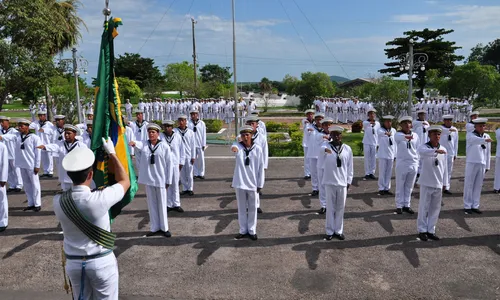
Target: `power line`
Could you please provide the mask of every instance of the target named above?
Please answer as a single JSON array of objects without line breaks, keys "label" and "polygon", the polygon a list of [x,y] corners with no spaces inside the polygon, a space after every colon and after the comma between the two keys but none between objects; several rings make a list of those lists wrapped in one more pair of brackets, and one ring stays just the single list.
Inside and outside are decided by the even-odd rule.
[{"label": "power line", "polygon": [[350,78],[348,74],[338,60],[334,54],[324,40],[316,29],[311,22],[307,16],[296,2],[297,1],[293,0],[294,3],[305,18],[309,24],[318,36],[328,50],[332,56],[339,64],[339,65],[348,78]]},{"label": "power line", "polygon": [[[180,29],[173,44],[169,54],[167,60],[169,59],[174,49],[178,39],[183,29],[186,22],[187,18],[184,18],[184,21],[183,21]],[[194,2],[194,0],[192,0],[187,13],[186,15],[189,15],[193,6]]]},{"label": "power line", "polygon": [[162,16],[161,18],[155,27],[149,35],[142,45],[139,49],[137,53],[139,53],[149,40],[153,34],[162,22],[167,13],[169,12],[172,6],[176,1],[177,0],[173,0],[168,8]]}]

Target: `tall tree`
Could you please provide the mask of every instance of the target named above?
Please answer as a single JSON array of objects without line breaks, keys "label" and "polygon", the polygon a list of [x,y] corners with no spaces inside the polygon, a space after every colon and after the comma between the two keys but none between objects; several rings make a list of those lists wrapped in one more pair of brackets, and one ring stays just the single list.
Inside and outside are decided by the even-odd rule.
[{"label": "tall tree", "polygon": [[125,99],[136,99],[142,97],[142,93],[140,87],[132,80],[128,78],[124,77],[116,77],[117,82],[118,84],[121,101],[123,103],[125,103]]},{"label": "tall tree", "polygon": [[155,64],[154,59],[141,57],[140,54],[132,53],[126,53],[123,55],[119,55],[119,57],[115,59],[115,73],[117,77],[125,77],[134,81],[141,89],[150,88],[153,86],[158,86],[163,85],[163,77],[159,69]]},{"label": "tall tree", "polygon": [[398,117],[406,111],[407,107],[407,98],[408,100],[407,86],[404,81],[396,80],[389,76],[385,76],[373,84],[366,85],[369,90],[369,94],[370,101],[376,109],[378,114],[382,116],[385,115],[391,115]]},{"label": "tall tree", "polygon": [[217,64],[208,64],[203,67],[199,69],[202,82],[214,82],[226,85],[230,83],[230,79],[232,75],[232,73],[230,73],[230,67],[222,67]]},{"label": "tall tree", "polygon": [[185,61],[178,63],[173,63],[169,64],[165,67],[165,71],[166,87],[171,90],[178,91],[182,93],[187,92],[190,94],[194,94],[194,83],[193,64]]},{"label": "tall tree", "polygon": [[272,86],[271,82],[267,77],[263,77],[260,82],[259,85],[259,87],[262,93],[269,93],[271,92],[273,87]]},{"label": "tall tree", "polygon": [[328,74],[320,72],[315,73],[309,72],[305,72],[301,74],[301,80],[297,80],[289,79],[288,82],[293,82],[293,86],[290,90],[290,94],[299,96],[301,100],[298,108],[302,110],[307,109],[311,107],[312,103],[317,96],[328,96],[330,97],[334,95],[335,89],[332,83]]},{"label": "tall tree", "polygon": [[425,66],[425,71],[419,70],[415,71],[415,76],[414,81],[420,90],[416,93],[418,98],[423,97],[423,91],[427,83],[425,74],[427,70],[436,69],[439,71],[439,76],[444,77],[449,76],[453,70],[455,62],[463,60],[464,56],[456,55],[455,51],[462,48],[457,46],[455,42],[448,41],[444,40],[444,36],[455,31],[443,29],[432,30],[426,29],[419,31],[415,30],[404,32],[405,37],[400,37],[386,43],[386,45],[391,47],[384,50],[388,58],[393,61],[385,64],[386,68],[379,70],[379,72],[396,77],[407,74],[406,70],[400,71],[400,65],[401,57],[405,56],[409,51],[409,43],[410,39],[414,39],[414,53],[423,53],[427,54],[429,59]]},{"label": "tall tree", "polygon": [[482,64],[491,65],[496,68],[499,73],[500,71],[500,39],[497,39],[484,46],[481,44],[476,45],[475,47],[471,49],[471,53],[468,59],[469,62],[476,61]]}]

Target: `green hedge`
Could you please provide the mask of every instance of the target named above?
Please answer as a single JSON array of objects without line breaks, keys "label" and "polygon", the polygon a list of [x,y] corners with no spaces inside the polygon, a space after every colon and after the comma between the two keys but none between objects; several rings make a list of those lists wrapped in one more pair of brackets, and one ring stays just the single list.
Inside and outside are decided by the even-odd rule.
[{"label": "green hedge", "polygon": [[215,133],[219,132],[222,128],[223,126],[223,122],[222,120],[212,119],[204,119],[203,121],[205,122],[207,130],[207,133]]}]

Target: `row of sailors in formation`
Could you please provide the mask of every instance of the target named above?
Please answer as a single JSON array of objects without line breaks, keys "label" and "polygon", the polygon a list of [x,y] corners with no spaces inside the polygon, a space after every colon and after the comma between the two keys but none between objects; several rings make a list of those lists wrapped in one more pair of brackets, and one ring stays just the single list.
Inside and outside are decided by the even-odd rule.
[{"label": "row of sailors in formation", "polygon": [[[174,129],[174,121],[166,120],[162,122],[162,127],[144,120],[143,111],[137,110],[135,122],[126,122],[126,135],[129,142],[130,153],[136,157],[136,167],[139,183],[147,185],[149,208],[164,206],[166,210],[172,210],[183,212],[180,202],[180,195],[194,195],[194,178],[205,179],[205,171],[206,127],[204,122],[198,118],[198,111],[191,111],[189,121],[187,115],[180,115],[177,120],[179,126]],[[0,169],[1,192],[0,197],[0,230],[4,231],[8,224],[8,211],[7,192],[19,192],[24,188],[28,201],[25,211],[32,210],[36,212],[41,211],[41,196],[40,177],[53,177],[51,164],[54,159],[58,169],[59,179],[62,190],[66,191],[72,188],[72,183],[62,166],[62,158],[77,148],[90,148],[92,140],[92,119],[77,125],[65,124],[65,115],[55,115],[55,125],[46,120],[46,113],[40,110],[38,123],[23,119],[17,119],[17,129],[11,127],[10,118],[0,115],[1,132],[0,143],[2,149],[0,159],[5,160]],[[265,151],[266,157],[264,162],[267,169],[267,134],[264,123],[255,114],[247,118],[248,123],[259,127],[259,134],[255,134],[255,139]],[[157,209],[151,219],[151,232],[157,232],[160,225],[163,230],[167,226],[166,219],[157,217],[159,213]],[[164,151],[169,152],[162,157],[168,157],[169,166],[177,165],[169,174],[162,174],[164,160],[158,155]],[[155,189],[167,176],[172,187],[166,191]],[[164,143],[151,145],[151,139],[155,137]],[[39,176],[40,164],[44,166],[44,173]],[[152,136],[152,130],[158,134]],[[179,182],[182,187],[182,193],[179,188]],[[35,133],[30,133],[33,128]],[[91,119],[92,115],[86,116]]]}]

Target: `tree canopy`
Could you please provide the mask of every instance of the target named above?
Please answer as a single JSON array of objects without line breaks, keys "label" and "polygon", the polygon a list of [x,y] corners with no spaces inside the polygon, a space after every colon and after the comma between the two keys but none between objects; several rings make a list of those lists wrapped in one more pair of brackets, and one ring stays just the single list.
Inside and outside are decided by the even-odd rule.
[{"label": "tree canopy", "polygon": [[154,59],[141,57],[140,54],[132,53],[126,53],[123,55],[119,55],[119,57],[115,59],[115,75],[118,77],[125,77],[134,81],[142,89],[148,88],[164,87],[164,79],[159,69],[155,64]]},{"label": "tree canopy", "polygon": [[229,70],[230,70],[230,67],[222,67],[217,64],[208,64],[203,67],[199,69],[200,74],[202,83],[203,82],[214,82],[225,85],[230,83],[230,79],[232,75]]},{"label": "tree canopy", "polygon": [[495,67],[498,72],[500,72],[500,39],[497,39],[484,46],[481,44],[476,45],[475,47],[471,49],[471,53],[468,58],[469,62],[477,61],[478,62],[485,65],[491,65]]},{"label": "tree canopy", "polygon": [[301,78],[300,80],[292,76],[286,75],[283,81],[288,85],[287,89],[289,94],[294,95],[300,96],[301,100],[299,107],[302,110],[310,108],[314,100],[318,96],[325,96],[329,97],[334,96],[335,88],[328,74],[320,72],[315,73],[309,72],[305,72],[301,74]]},{"label": "tree canopy", "polygon": [[193,64],[185,61],[178,63],[174,63],[168,64],[165,68],[165,74],[166,84],[167,88],[171,90],[183,92],[187,92],[194,95],[194,79]]},{"label": "tree canopy", "polygon": [[125,99],[134,99],[141,98],[142,96],[142,92],[140,88],[135,82],[135,81],[125,77],[117,77],[116,79],[118,84],[120,96],[122,103],[125,103]]}]

